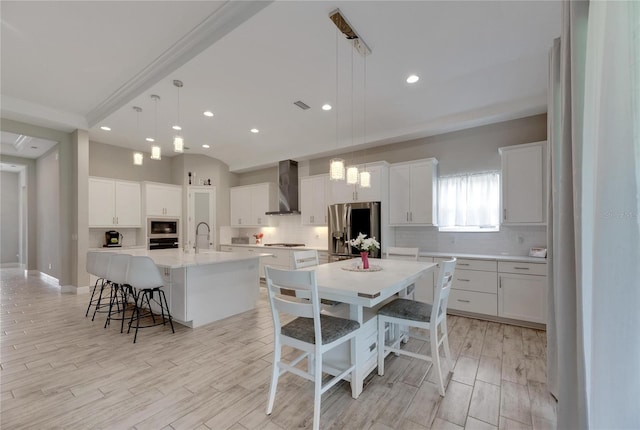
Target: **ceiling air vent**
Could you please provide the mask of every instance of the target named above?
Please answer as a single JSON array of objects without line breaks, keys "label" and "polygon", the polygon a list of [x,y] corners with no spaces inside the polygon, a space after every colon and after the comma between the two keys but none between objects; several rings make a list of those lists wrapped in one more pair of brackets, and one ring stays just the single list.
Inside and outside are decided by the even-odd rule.
[{"label": "ceiling air vent", "polygon": [[297,106],[303,110],[305,110],[310,109],[310,106],[309,106],[305,103],[301,101],[297,101],[293,103],[293,104]]}]

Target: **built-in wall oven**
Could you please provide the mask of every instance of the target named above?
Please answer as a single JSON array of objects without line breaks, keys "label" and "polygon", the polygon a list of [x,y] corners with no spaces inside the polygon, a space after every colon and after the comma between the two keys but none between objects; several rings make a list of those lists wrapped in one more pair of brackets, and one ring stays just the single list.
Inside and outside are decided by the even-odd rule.
[{"label": "built-in wall oven", "polygon": [[164,249],[179,248],[179,219],[153,219],[149,218],[147,227],[148,245],[149,250]]}]

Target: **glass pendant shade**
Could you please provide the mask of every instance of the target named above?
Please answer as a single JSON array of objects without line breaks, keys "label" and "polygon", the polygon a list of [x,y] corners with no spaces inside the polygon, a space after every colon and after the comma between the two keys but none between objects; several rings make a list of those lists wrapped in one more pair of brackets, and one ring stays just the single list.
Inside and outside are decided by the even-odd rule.
[{"label": "glass pendant shade", "polygon": [[337,159],[331,159],[330,164],[330,180],[345,180],[345,173],[344,160],[335,158]]},{"label": "glass pendant shade", "polygon": [[353,166],[348,166],[346,170],[346,180],[347,184],[354,185],[358,183],[358,168],[359,167],[351,165]]},{"label": "glass pendant shade", "polygon": [[139,152],[134,152],[133,155],[133,159],[134,165],[141,166],[139,165],[143,165],[143,154]]},{"label": "glass pendant shade", "polygon": [[151,157],[149,158],[156,160],[161,160],[161,148],[158,146],[152,146],[151,149]]},{"label": "glass pendant shade", "polygon": [[359,186],[362,188],[370,188],[371,186],[371,176],[370,172],[366,171],[364,171],[360,173],[360,177]]},{"label": "glass pendant shade", "polygon": [[174,147],[174,152],[176,152],[180,153],[184,152],[184,142],[182,137],[180,136],[176,136],[173,141]]}]

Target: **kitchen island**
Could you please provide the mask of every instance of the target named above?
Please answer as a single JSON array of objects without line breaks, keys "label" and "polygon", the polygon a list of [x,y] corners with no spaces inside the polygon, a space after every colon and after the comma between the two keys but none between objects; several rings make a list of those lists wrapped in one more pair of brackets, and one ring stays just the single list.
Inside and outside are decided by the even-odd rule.
[{"label": "kitchen island", "polygon": [[265,253],[252,254],[229,252],[218,252],[211,250],[202,250],[198,253],[186,253],[179,249],[156,250],[152,251],[144,249],[124,249],[117,252],[135,255],[142,255],[150,257],[158,267],[164,281],[164,288],[172,317],[178,323],[194,328],[238,314],[255,308],[259,294],[259,258],[271,254]]}]

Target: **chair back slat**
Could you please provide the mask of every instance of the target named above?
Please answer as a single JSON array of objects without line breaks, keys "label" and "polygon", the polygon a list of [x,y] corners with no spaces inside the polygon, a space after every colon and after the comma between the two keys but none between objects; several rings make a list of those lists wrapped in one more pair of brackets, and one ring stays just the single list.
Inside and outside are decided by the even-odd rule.
[{"label": "chair back slat", "polygon": [[419,252],[419,248],[392,247],[388,247],[385,253],[385,258],[390,259],[418,261]]},{"label": "chair back slat", "polygon": [[301,251],[295,251],[292,253],[293,263],[293,268],[297,269],[314,266],[318,266],[319,262],[317,250],[305,250]]},{"label": "chair back slat", "polygon": [[446,310],[448,305],[448,301],[450,293],[457,259],[453,258],[449,260],[438,263],[440,267],[436,284],[436,288],[434,300],[434,304],[432,308],[432,312],[431,321],[435,322],[443,318],[446,318]]}]

